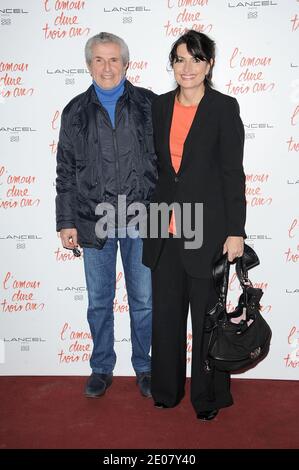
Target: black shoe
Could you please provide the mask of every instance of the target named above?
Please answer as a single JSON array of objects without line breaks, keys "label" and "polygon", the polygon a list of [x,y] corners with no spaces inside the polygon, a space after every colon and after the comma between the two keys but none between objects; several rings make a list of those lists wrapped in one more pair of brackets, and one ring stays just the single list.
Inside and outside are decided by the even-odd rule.
[{"label": "black shoe", "polygon": [[169,407],[163,403],[159,402],[155,402],[154,405],[156,408],[164,409]]},{"label": "black shoe", "polygon": [[217,415],[219,411],[218,409],[216,409],[212,410],[204,411],[197,413],[197,417],[200,421],[201,420],[205,421],[214,419]]},{"label": "black shoe", "polygon": [[85,393],[86,397],[96,398],[101,396],[105,394],[107,388],[111,385],[112,381],[112,374],[104,374],[92,373],[90,377],[88,378],[85,389]]},{"label": "black shoe", "polygon": [[151,373],[149,372],[142,372],[136,374],[137,378],[136,383],[138,384],[141,394],[145,397],[150,398],[152,397],[151,390]]}]

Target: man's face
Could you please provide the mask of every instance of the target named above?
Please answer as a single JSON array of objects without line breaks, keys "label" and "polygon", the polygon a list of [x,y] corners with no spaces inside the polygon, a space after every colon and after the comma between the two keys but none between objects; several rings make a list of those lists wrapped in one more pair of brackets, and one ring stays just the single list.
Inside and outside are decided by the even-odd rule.
[{"label": "man's face", "polygon": [[92,49],[92,59],[90,64],[87,64],[89,70],[95,82],[103,89],[111,89],[117,86],[125,75],[128,64],[124,65],[122,60],[120,46],[115,43],[104,43],[102,44],[95,44]]}]

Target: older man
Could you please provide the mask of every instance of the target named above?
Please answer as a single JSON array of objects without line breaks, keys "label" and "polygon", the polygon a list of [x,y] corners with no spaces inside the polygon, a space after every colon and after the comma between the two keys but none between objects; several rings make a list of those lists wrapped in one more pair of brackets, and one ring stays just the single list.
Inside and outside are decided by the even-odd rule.
[{"label": "older man", "polygon": [[[85,273],[89,299],[87,316],[94,344],[90,362],[92,373],[87,382],[85,392],[87,397],[101,397],[111,384],[116,358],[114,347],[114,324],[113,303],[115,295],[116,265],[117,250],[119,245],[125,276],[131,323],[132,363],[142,396],[150,397],[150,358],[152,301],[151,294],[151,271],[142,264],[142,242],[138,232],[138,225],[127,230],[131,219],[126,214],[128,205],[136,202],[148,205],[156,183],[156,159],[152,138],[151,103],[155,96],[151,91],[134,86],[125,79],[129,60],[129,52],[125,41],[114,34],[102,32],[88,40],[85,47],[86,62],[93,80],[92,85],[83,93],[76,97],[63,109],[57,156],[57,186],[56,209],[57,228],[64,248],[76,250],[78,246],[83,248]],[[115,220],[109,219],[106,237],[97,228],[99,203],[114,208]],[[118,208],[119,196],[127,202]]]}]

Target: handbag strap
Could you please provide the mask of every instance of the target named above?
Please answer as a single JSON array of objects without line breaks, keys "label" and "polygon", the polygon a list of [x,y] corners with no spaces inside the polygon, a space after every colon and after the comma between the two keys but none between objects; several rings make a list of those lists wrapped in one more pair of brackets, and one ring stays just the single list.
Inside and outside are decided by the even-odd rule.
[{"label": "handbag strap", "polygon": [[238,257],[236,263],[236,273],[239,281],[242,287],[247,286],[251,286],[252,284],[250,280],[248,278],[248,269],[247,269],[245,261],[244,256],[240,257]]},{"label": "handbag strap", "polygon": [[219,299],[224,306],[226,305],[227,299],[229,280],[230,264],[226,255],[225,254],[225,258],[223,261],[223,266],[222,281],[219,286]]},{"label": "handbag strap", "polygon": [[[248,277],[248,270],[258,265],[259,263],[259,259],[255,252],[252,248],[245,244],[243,256],[237,258],[235,268],[238,279],[243,290],[244,296],[244,304],[247,305],[247,291],[248,287],[252,287],[252,284]],[[219,302],[225,306],[227,302],[228,287],[229,283],[229,279],[230,265],[233,264],[229,262],[227,254],[221,256],[221,258],[215,264],[213,268],[213,275],[215,288],[219,295]]]}]

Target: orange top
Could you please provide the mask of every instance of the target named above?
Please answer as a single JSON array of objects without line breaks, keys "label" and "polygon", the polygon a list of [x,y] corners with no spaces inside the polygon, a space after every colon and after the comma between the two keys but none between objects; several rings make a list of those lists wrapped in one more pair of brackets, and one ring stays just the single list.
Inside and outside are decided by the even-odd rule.
[{"label": "orange top", "polygon": [[[176,173],[178,172],[180,167],[183,153],[184,145],[186,139],[193,121],[197,109],[197,105],[191,106],[187,106],[180,104],[176,97],[174,105],[170,135],[170,150],[172,165]],[[172,212],[169,228],[169,232],[176,235],[174,212]]]}]

